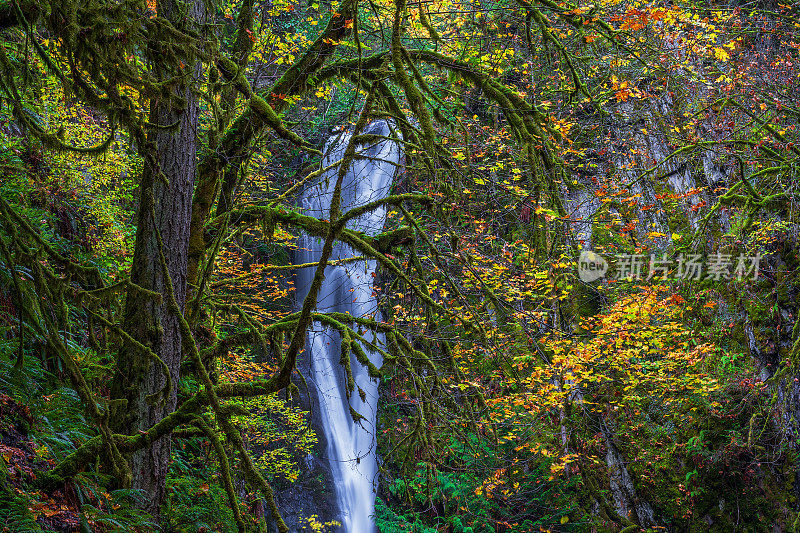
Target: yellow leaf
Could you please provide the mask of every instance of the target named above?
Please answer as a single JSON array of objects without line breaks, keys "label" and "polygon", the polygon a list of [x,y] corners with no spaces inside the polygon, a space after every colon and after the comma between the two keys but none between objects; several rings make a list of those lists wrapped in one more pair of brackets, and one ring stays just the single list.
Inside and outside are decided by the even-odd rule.
[{"label": "yellow leaf", "polygon": [[724,48],[718,47],[714,49],[714,55],[717,60],[724,62],[728,61],[730,57],[730,54]]}]

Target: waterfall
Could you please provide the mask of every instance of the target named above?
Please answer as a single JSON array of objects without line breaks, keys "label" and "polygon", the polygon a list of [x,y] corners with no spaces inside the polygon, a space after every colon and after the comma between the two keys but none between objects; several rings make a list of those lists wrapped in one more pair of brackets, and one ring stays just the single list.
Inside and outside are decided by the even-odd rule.
[{"label": "waterfall", "polygon": [[[377,478],[376,440],[377,380],[370,378],[366,368],[352,357],[352,372],[356,387],[348,403],[346,392],[347,379],[344,368],[340,363],[340,338],[339,333],[315,321],[309,329],[306,343],[311,359],[310,376],[318,397],[319,415],[327,442],[327,449],[344,533],[372,533],[375,529],[373,516]],[[355,207],[384,198],[388,195],[401,158],[400,145],[396,141],[378,140],[370,144],[359,146],[355,157],[343,180],[341,190],[341,209],[343,213]],[[373,287],[376,265],[374,258],[326,266],[324,280],[318,295],[316,310],[320,312],[339,312],[361,317],[380,319]],[[334,168],[324,173],[301,194],[300,206],[305,215],[326,220],[330,219],[330,206],[339,170]],[[387,209],[383,206],[347,221],[346,227],[370,235],[380,234],[385,223]],[[301,234],[298,238],[298,250],[295,256],[295,264],[319,261],[324,243],[322,239]],[[341,160],[352,134],[344,132],[330,138],[325,146],[322,169]],[[305,267],[297,271],[295,281],[297,304],[301,306],[313,279],[317,267]],[[392,125],[383,119],[368,124],[363,133],[391,137]],[[329,261],[340,261],[361,255],[347,245],[337,242]],[[381,355],[365,349],[371,361],[378,367],[381,363]],[[376,337],[367,330],[363,337],[370,342],[383,343],[382,335]],[[355,424],[349,406],[365,417]]]}]

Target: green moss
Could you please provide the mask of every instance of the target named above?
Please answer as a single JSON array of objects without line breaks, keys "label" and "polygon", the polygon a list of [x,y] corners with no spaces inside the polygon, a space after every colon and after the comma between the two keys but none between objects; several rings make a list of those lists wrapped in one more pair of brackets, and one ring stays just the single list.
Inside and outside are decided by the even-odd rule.
[{"label": "green moss", "polygon": [[600,312],[602,305],[602,296],[593,286],[576,283],[571,292],[569,300],[571,303],[573,312],[576,317],[587,318],[595,315]]}]

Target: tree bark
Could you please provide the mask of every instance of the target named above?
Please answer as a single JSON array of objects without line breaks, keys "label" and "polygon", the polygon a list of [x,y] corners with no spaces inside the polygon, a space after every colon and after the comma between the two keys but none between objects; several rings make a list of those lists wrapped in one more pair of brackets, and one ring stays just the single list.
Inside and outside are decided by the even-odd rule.
[{"label": "tree bark", "polygon": [[[123,325],[132,337],[151,349],[160,362],[138,346],[121,345],[117,360],[117,369],[112,384],[112,398],[126,400],[126,404],[118,406],[113,413],[112,423],[116,430],[131,435],[149,429],[175,410],[183,341],[178,317],[169,311],[166,284],[171,282],[178,305],[182,309],[185,303],[189,236],[193,190],[197,167],[198,98],[192,88],[200,76],[201,64],[198,60],[189,74],[174,86],[172,93],[184,99],[185,105],[179,107],[173,100],[151,101],[150,122],[162,127],[152,131],[145,146],[139,148],[145,162],[140,188],[141,192],[131,279],[135,284],[163,295],[160,301],[134,290],[127,294]],[[156,440],[150,447],[135,451],[129,458],[132,476],[130,487],[144,492],[143,508],[158,519],[165,496],[165,482],[170,459],[171,438],[168,434]],[[196,0],[189,6],[186,19],[176,3],[169,1],[160,6],[162,13],[178,27],[199,22],[203,12],[203,1]],[[163,253],[170,279],[163,277],[158,235],[163,242]],[[158,51],[152,50],[153,64],[158,71]]]}]

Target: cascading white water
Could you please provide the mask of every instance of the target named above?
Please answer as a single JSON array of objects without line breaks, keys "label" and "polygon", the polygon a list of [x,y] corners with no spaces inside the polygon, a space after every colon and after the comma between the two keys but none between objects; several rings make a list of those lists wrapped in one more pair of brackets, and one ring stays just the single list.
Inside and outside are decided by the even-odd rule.
[{"label": "cascading white water", "polygon": [[[344,368],[340,363],[340,336],[337,332],[315,321],[308,331],[306,346],[311,356],[311,374],[318,396],[321,421],[327,441],[327,449],[345,533],[373,533],[375,527],[373,519],[377,473],[375,430],[378,393],[376,380],[369,377],[367,369],[352,357],[352,373],[357,387],[349,401],[354,410],[365,417],[354,424],[346,395],[346,377]],[[388,195],[401,158],[400,144],[386,139],[358,147],[357,156],[343,179],[341,190],[341,209],[344,213],[355,207],[384,198]],[[373,288],[376,260],[370,259],[327,266],[315,309],[321,312],[342,312],[358,317],[374,317],[380,320]],[[326,220],[330,218],[330,206],[339,170],[335,168],[322,175],[302,192],[301,207],[304,214]],[[386,221],[386,207],[380,207],[347,221],[346,227],[372,236],[380,233]],[[295,256],[295,264],[319,261],[323,245],[323,239],[302,235],[298,239],[298,250]],[[350,133],[342,133],[329,138],[325,148],[322,169],[341,160],[351,137]],[[316,267],[298,269],[295,284],[297,303],[301,305],[310,287]],[[363,133],[391,137],[391,124],[384,120],[377,120],[367,126]],[[336,242],[330,261],[352,258],[360,255],[347,245]],[[380,367],[380,355],[365,349],[372,363]],[[364,339],[381,344],[383,339],[365,331]]]}]

